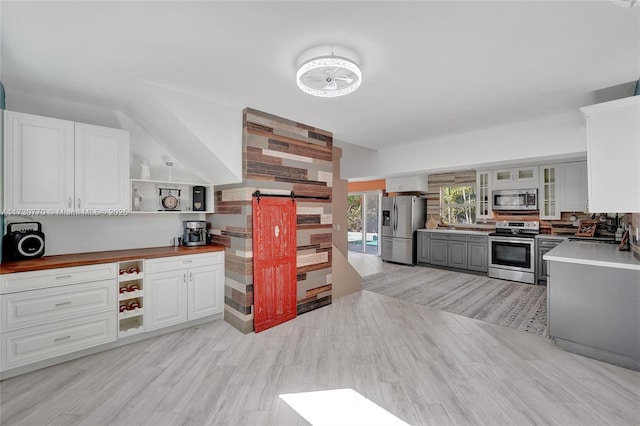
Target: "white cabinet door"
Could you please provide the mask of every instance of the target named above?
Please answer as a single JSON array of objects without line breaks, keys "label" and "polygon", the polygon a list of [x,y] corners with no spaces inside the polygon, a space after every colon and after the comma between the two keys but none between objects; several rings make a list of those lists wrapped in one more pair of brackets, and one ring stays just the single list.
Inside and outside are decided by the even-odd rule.
[{"label": "white cabinet door", "polygon": [[76,191],[75,206],[76,210],[95,209],[127,209],[129,205],[130,186],[129,181],[129,135],[127,131],[85,124],[75,123],[75,185]]},{"label": "white cabinet door", "polygon": [[71,209],[74,197],[74,122],[5,111],[4,136],[4,162],[5,166],[4,205],[5,209]]},{"label": "white cabinet door", "polygon": [[587,107],[581,109],[587,118],[588,195],[589,211],[594,212],[640,212],[640,176],[640,96],[634,96]]},{"label": "white cabinet door", "polygon": [[587,187],[587,166],[585,161],[581,162],[565,163],[561,165],[561,176],[560,180],[561,188],[561,192],[560,207],[561,211],[584,212],[588,212]]},{"label": "white cabinet door", "polygon": [[561,197],[560,189],[561,187],[559,182],[561,173],[560,170],[562,165],[540,166],[540,180],[539,203],[540,219],[545,220],[555,220],[560,219],[561,215],[560,202]]},{"label": "white cabinet door", "polygon": [[187,320],[187,302],[186,298],[187,280],[188,273],[186,269],[145,275],[145,305],[143,306],[145,311],[145,330],[149,331],[181,323]]},{"label": "white cabinet door", "polygon": [[493,171],[493,185],[495,189],[538,188],[538,166],[528,166],[526,167],[522,167],[506,169],[497,169]]},{"label": "white cabinet door", "polygon": [[224,305],[224,280],[223,269],[220,265],[191,268],[188,273],[189,278],[188,289],[188,321],[222,312]]},{"label": "white cabinet door", "polygon": [[491,171],[478,171],[476,176],[477,180],[477,191],[476,195],[477,199],[477,203],[476,219],[483,219],[492,218],[491,199],[492,195],[491,194],[492,187],[491,182],[492,175]]}]

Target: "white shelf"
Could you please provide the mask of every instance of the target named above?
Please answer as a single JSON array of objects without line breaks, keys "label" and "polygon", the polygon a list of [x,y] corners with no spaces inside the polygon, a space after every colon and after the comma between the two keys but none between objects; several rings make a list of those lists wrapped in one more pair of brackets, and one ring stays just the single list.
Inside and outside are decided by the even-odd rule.
[{"label": "white shelf", "polygon": [[127,310],[123,312],[119,312],[119,318],[120,320],[139,316],[142,316],[144,312],[143,313],[143,308],[137,308],[133,310]]},{"label": "white shelf", "polygon": [[119,301],[128,300],[136,298],[142,298],[144,293],[143,290],[136,290],[138,291],[119,293]]},{"label": "white shelf", "polygon": [[[141,199],[139,210],[133,210],[133,199],[130,205],[130,214],[136,214],[206,214],[215,213],[214,190],[213,185],[204,183],[192,183],[171,181],[151,180],[132,179],[130,180],[132,198],[136,190],[138,195]],[[159,197],[159,190],[169,188],[180,191],[179,194],[175,194],[179,199],[179,204],[176,210],[164,210],[161,205]],[[204,207],[207,210],[193,210],[193,196],[192,191],[195,186],[201,186],[204,188],[206,201]]]},{"label": "white shelf", "polygon": [[120,273],[118,282],[128,282],[138,280],[140,280],[144,278],[144,274],[145,273],[142,272],[138,273],[129,273],[121,274]]}]

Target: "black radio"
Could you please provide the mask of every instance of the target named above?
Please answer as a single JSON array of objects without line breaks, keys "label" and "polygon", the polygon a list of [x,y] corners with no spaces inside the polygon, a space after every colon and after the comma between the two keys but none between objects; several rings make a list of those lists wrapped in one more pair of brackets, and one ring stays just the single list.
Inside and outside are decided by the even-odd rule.
[{"label": "black radio", "polygon": [[19,222],[7,224],[7,234],[3,236],[2,249],[3,261],[31,259],[42,257],[45,250],[45,238],[40,222]]}]

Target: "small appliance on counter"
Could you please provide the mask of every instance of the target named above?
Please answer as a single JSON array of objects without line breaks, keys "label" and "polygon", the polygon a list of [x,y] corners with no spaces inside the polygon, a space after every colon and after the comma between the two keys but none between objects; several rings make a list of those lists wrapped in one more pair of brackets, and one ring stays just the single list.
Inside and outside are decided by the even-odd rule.
[{"label": "small appliance on counter", "polygon": [[183,230],[182,244],[186,246],[201,246],[207,244],[207,221],[183,221],[184,232]]},{"label": "small appliance on counter", "polygon": [[3,236],[2,249],[3,261],[21,260],[38,258],[44,255],[45,247],[45,237],[42,231],[41,223],[37,222],[16,222],[7,224],[7,234]]}]

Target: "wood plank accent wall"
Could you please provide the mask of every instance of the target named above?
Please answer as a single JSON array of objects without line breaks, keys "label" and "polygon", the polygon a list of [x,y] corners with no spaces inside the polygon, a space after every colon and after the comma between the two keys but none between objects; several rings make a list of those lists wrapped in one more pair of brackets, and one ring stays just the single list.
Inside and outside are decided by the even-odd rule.
[{"label": "wood plank accent wall", "polygon": [[297,200],[297,311],[298,315],[332,303],[332,192],[333,180],[333,138],[332,133],[249,108],[243,111],[243,182],[215,187],[215,198],[216,213],[208,216],[213,242],[224,245],[226,260],[225,295],[225,320],[244,333],[253,332],[253,265],[252,214],[251,199],[254,191],[288,193],[293,190],[295,194],[312,198]]},{"label": "wood plank accent wall", "polygon": [[427,217],[432,214],[436,220],[440,220],[440,191],[442,187],[451,186],[476,186],[476,170],[465,170],[463,171],[435,174],[428,175],[428,190],[426,196],[426,211]]}]

